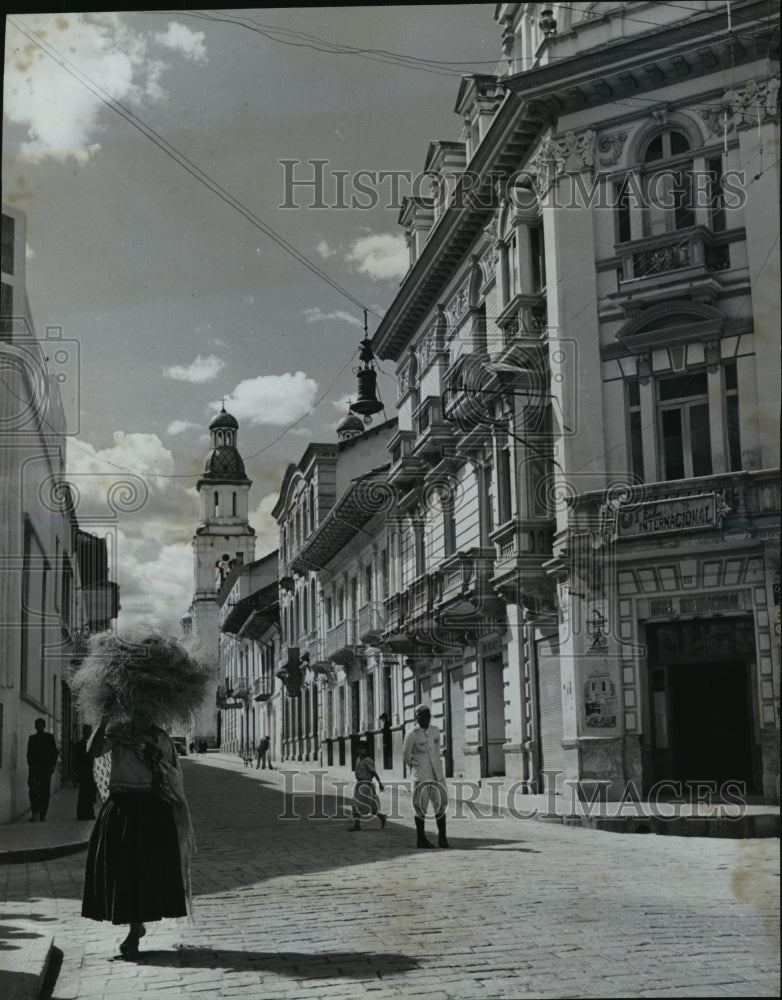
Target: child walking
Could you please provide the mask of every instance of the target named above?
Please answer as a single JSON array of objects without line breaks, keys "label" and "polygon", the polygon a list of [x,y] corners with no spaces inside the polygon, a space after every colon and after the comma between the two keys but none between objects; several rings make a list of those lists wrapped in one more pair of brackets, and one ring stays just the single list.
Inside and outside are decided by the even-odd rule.
[{"label": "child walking", "polygon": [[355,774],[356,782],[352,806],[353,826],[348,829],[352,832],[361,831],[360,818],[368,819],[377,815],[382,830],[386,822],[386,814],[379,812],[379,802],[373,781],[377,780],[379,790],[383,791],[383,785],[376,771],[375,762],[369,755],[369,748],[367,742],[363,741],[358,744]]}]

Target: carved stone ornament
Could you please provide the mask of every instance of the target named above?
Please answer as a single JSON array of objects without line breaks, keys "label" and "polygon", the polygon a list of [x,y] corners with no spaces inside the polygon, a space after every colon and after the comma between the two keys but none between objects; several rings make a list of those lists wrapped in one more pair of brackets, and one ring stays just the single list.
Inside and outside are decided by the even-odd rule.
[{"label": "carved stone ornament", "polygon": [[756,126],[760,122],[777,119],[780,82],[778,78],[773,78],[759,85],[754,81],[750,81],[741,89],[726,91],[719,105],[713,105],[699,110],[700,115],[706,123],[711,135]]},{"label": "carved stone ornament", "polygon": [[600,163],[605,166],[609,166],[617,163],[621,155],[625,143],[628,136],[628,132],[622,132],[609,135],[602,135],[598,142],[598,147]]},{"label": "carved stone ornament", "polygon": [[480,257],[478,262],[481,274],[481,287],[487,284],[490,280],[496,276],[496,267],[499,255],[496,244],[492,242],[483,252]]},{"label": "carved stone ornament", "polygon": [[445,314],[448,328],[452,328],[458,321],[467,309],[469,301],[469,275],[462,283],[445,308]]},{"label": "carved stone ornament", "polygon": [[550,158],[554,159],[557,174],[580,172],[594,166],[594,152],[596,133],[590,128],[578,134],[568,130],[563,137],[557,139],[551,138],[546,142],[546,148]]},{"label": "carved stone ornament", "polygon": [[647,353],[638,356],[637,361],[637,372],[640,383],[644,385],[648,384],[650,380],[652,371],[651,362],[651,355]]},{"label": "carved stone ornament", "polygon": [[577,173],[593,168],[596,134],[592,129],[579,133],[569,131],[559,138],[544,138],[540,150],[530,163],[528,171],[535,179],[535,185],[539,194],[544,193],[559,176],[566,173]]},{"label": "carved stone ornament", "polygon": [[720,343],[718,339],[704,343],[704,350],[705,359],[708,371],[713,373],[719,370],[721,357]]},{"label": "carved stone ornament", "polygon": [[427,365],[434,355],[437,348],[437,321],[435,320],[430,325],[421,341],[417,351],[420,369],[422,369]]}]

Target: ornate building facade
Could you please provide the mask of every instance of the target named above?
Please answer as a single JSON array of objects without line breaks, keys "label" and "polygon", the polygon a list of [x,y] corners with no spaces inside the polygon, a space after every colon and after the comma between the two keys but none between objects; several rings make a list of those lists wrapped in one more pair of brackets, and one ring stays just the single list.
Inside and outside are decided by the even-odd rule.
[{"label": "ornate building facade", "polygon": [[433,143],[425,164],[436,180],[430,198],[407,201],[401,214],[411,253],[411,267],[372,341],[376,353],[397,365],[399,430],[391,446],[390,480],[402,491],[384,638],[406,635],[418,690],[428,695],[444,732],[449,773],[479,777],[503,773],[542,782],[545,772],[605,784],[618,797],[629,781],[647,792],[655,783],[734,780],[771,801],[778,796],[779,562],[778,397],[779,393],[778,220],[767,208],[778,203],[778,22],[765,5],[734,3],[732,25],[723,4],[701,2],[686,12],[668,4],[497,4],[504,54],[496,75],[465,77],[456,102],[463,126],[459,142]]},{"label": "ornate building facade", "polygon": [[497,4],[503,54],[495,73],[464,76],[455,99],[462,130],[456,140],[431,142],[424,162],[432,191],[404,202],[399,219],[409,245],[410,267],[371,341],[373,353],[397,366],[397,418],[369,431],[350,416],[340,425],[337,444],[312,444],[285,475],[278,502],[280,639],[276,650],[278,751],[282,758],[350,769],[358,737],[374,738],[377,763],[401,777],[399,747],[417,702],[426,700],[443,735],[446,775],[480,780],[502,774],[548,788],[569,780],[603,784],[611,797],[663,788],[678,794],[687,782],[734,783],[772,803],[779,796],[779,231],[776,207],[779,201],[778,14],[762,2],[690,3]]}]

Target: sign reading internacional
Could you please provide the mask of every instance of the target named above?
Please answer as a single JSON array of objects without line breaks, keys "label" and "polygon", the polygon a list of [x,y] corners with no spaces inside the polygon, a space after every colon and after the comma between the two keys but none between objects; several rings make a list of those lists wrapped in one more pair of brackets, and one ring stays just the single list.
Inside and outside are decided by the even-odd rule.
[{"label": "sign reading internacional", "polygon": [[619,537],[640,536],[666,532],[720,527],[725,508],[721,502],[718,506],[716,493],[710,493],[693,496],[675,498],[640,504],[625,508],[619,507],[617,514],[617,533]]}]

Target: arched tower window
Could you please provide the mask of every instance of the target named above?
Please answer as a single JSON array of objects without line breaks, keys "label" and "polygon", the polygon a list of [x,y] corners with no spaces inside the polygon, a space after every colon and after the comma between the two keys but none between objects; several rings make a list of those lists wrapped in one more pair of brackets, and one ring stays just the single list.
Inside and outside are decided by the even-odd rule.
[{"label": "arched tower window", "polygon": [[214,516],[219,516],[219,492],[214,490],[213,498]]}]

